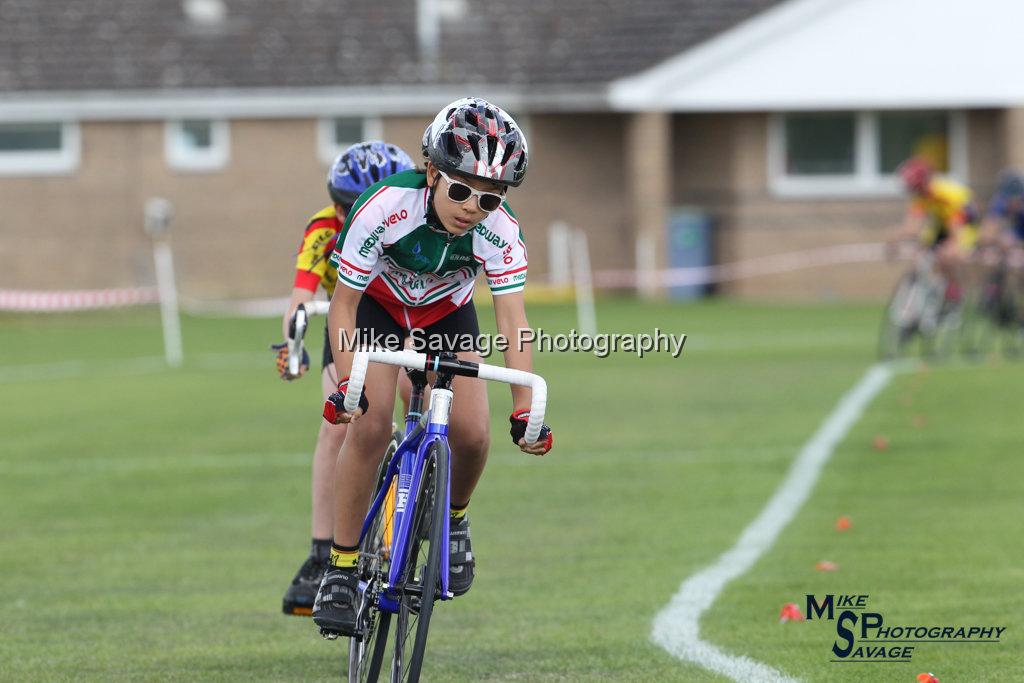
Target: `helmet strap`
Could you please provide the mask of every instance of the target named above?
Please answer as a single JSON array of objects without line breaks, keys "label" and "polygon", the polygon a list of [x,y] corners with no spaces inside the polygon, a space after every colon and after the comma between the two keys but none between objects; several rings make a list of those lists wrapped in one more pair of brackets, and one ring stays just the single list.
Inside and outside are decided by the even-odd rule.
[{"label": "helmet strap", "polygon": [[425,218],[426,224],[433,229],[447,233],[436,212],[434,205],[434,201],[437,185],[435,181],[434,185],[428,188],[427,207]]}]

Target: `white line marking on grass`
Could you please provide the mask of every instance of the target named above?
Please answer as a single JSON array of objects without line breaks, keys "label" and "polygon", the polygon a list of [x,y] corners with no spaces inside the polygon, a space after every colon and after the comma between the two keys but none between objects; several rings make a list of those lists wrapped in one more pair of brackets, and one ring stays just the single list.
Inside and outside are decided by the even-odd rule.
[{"label": "white line marking on grass", "polygon": [[[168,367],[163,356],[145,356],[121,359],[113,358],[104,358],[89,360],[72,360],[20,365],[0,365],[0,384],[76,378],[94,376],[113,377],[168,372],[176,371]],[[201,370],[214,370],[265,367],[271,367],[265,358],[272,358],[269,354],[254,352],[235,352],[231,353],[203,353],[194,356],[195,365]],[[186,357],[186,366],[194,359]]]},{"label": "white line marking on grass", "polygon": [[162,356],[128,358],[120,360],[105,359],[61,361],[46,363],[4,366],[0,367],[0,383],[25,382],[70,378],[100,374],[107,375],[112,374],[121,375],[144,374],[161,371],[166,368],[166,361]]},{"label": "white line marking on grass", "polygon": [[834,410],[800,452],[785,478],[756,519],[747,526],[734,546],[718,558],[714,564],[687,578],[665,608],[655,616],[652,633],[653,641],[676,657],[738,681],[794,681],[772,667],[743,656],[731,655],[712,644],[701,640],[699,630],[699,618],[712,605],[727,583],[747,572],[772,545],[810,495],[822,469],[839,443],[875,396],[887,385],[894,373],[893,365],[877,364],[868,370],[859,382],[843,396]]},{"label": "white line marking on grass", "polygon": [[82,475],[95,474],[102,475],[115,474],[158,473],[172,470],[179,473],[203,470],[224,470],[276,467],[287,468],[308,467],[312,459],[312,451],[308,452],[216,454],[187,452],[162,454],[158,456],[150,455],[142,457],[135,453],[125,453],[121,456],[95,457],[84,456],[43,458],[15,461],[0,461],[0,474],[14,476],[49,476],[55,473]]}]

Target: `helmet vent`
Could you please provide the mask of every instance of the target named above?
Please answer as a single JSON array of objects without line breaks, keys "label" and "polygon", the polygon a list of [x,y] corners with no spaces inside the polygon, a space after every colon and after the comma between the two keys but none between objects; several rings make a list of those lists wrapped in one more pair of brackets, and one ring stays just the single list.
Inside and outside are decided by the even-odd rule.
[{"label": "helmet vent", "polygon": [[488,164],[493,164],[494,162],[495,155],[497,151],[498,141],[496,137],[491,135],[487,136],[488,154],[487,158]]},{"label": "helmet vent", "polygon": [[460,151],[454,134],[449,132],[443,135],[444,141],[444,145],[449,156],[456,158],[460,157]]},{"label": "helmet vent", "polygon": [[471,133],[468,137],[469,144],[471,145],[474,155],[478,159],[482,159],[479,143],[480,136]]},{"label": "helmet vent", "polygon": [[505,151],[503,157],[500,162],[501,166],[507,164],[514,152],[516,147],[516,142],[510,142],[505,146]]}]

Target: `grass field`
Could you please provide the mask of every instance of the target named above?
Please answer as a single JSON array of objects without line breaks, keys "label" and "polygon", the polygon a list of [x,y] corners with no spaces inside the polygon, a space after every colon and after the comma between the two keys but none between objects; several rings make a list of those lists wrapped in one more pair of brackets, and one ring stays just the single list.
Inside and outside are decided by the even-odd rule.
[{"label": "grass field", "polygon": [[[321,641],[310,621],[280,615],[280,597],[308,547],[309,466],[320,406],[316,381],[285,384],[276,378],[266,346],[279,334],[276,320],[185,318],[186,367],[164,370],[155,311],[56,316],[0,316],[0,665],[0,681],[332,680],[345,664],[341,643]],[[651,621],[686,577],[715,560],[762,509],[800,448],[873,360],[876,305],[773,306],[719,302],[677,306],[607,300],[598,306],[602,331],[648,331],[655,326],[691,335],[681,358],[544,354],[535,360],[551,389],[549,421],[556,433],[556,449],[544,460],[518,454],[507,437],[508,389],[492,391],[493,443],[488,469],[472,503],[478,578],[471,593],[435,611],[424,677],[436,681],[725,681],[669,655],[650,642]],[[733,654],[747,655],[803,680],[912,681],[923,670],[949,681],[1020,680],[1024,671],[1022,510],[1024,483],[1020,413],[1024,366],[993,361],[901,374],[871,405],[828,463],[811,498],[767,555],[726,589],[702,620],[702,637]],[[912,664],[830,664],[835,627],[824,622],[777,623],[780,605],[825,593],[867,593],[888,623],[1007,626],[1000,644],[920,645]],[[533,306],[531,324],[559,331],[573,324],[572,308]],[[842,534],[832,528],[838,516],[848,514],[854,526]],[[828,559],[840,565],[835,573],[815,572],[814,563]],[[877,433],[890,439],[887,451],[871,448]]]}]

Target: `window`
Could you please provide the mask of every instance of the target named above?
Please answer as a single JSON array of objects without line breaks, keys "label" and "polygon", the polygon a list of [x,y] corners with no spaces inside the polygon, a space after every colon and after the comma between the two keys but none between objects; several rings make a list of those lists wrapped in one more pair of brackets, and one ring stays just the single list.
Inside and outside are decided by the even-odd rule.
[{"label": "window", "polygon": [[773,117],[769,126],[769,178],[773,193],[782,196],[898,195],[901,190],[895,173],[900,163],[912,156],[928,157],[939,171],[967,181],[966,125],[964,114],[935,111],[892,111],[888,112],[813,112],[782,114]]},{"label": "window", "polygon": [[851,114],[826,114],[789,115],[785,121],[785,132],[787,143],[786,174],[804,176],[839,175],[853,173],[855,161],[854,139],[855,117]]},{"label": "window", "polygon": [[227,121],[203,119],[187,119],[168,122],[165,127],[165,152],[168,164],[172,169],[197,172],[217,170],[226,167],[230,157],[230,139]]},{"label": "window", "polygon": [[326,164],[332,163],[337,155],[353,144],[368,140],[379,139],[383,138],[383,127],[380,119],[374,118],[352,117],[338,117],[340,118],[320,119],[318,126],[318,155],[321,161]]},{"label": "window", "polygon": [[77,124],[56,122],[0,122],[0,175],[45,175],[70,173],[77,169],[80,159],[80,132]]},{"label": "window", "polygon": [[903,161],[913,156],[923,156],[929,159],[939,172],[950,172],[949,159],[949,150],[950,128],[948,115],[940,113],[918,112],[890,112],[878,114],[879,128],[879,172],[892,175]]}]

